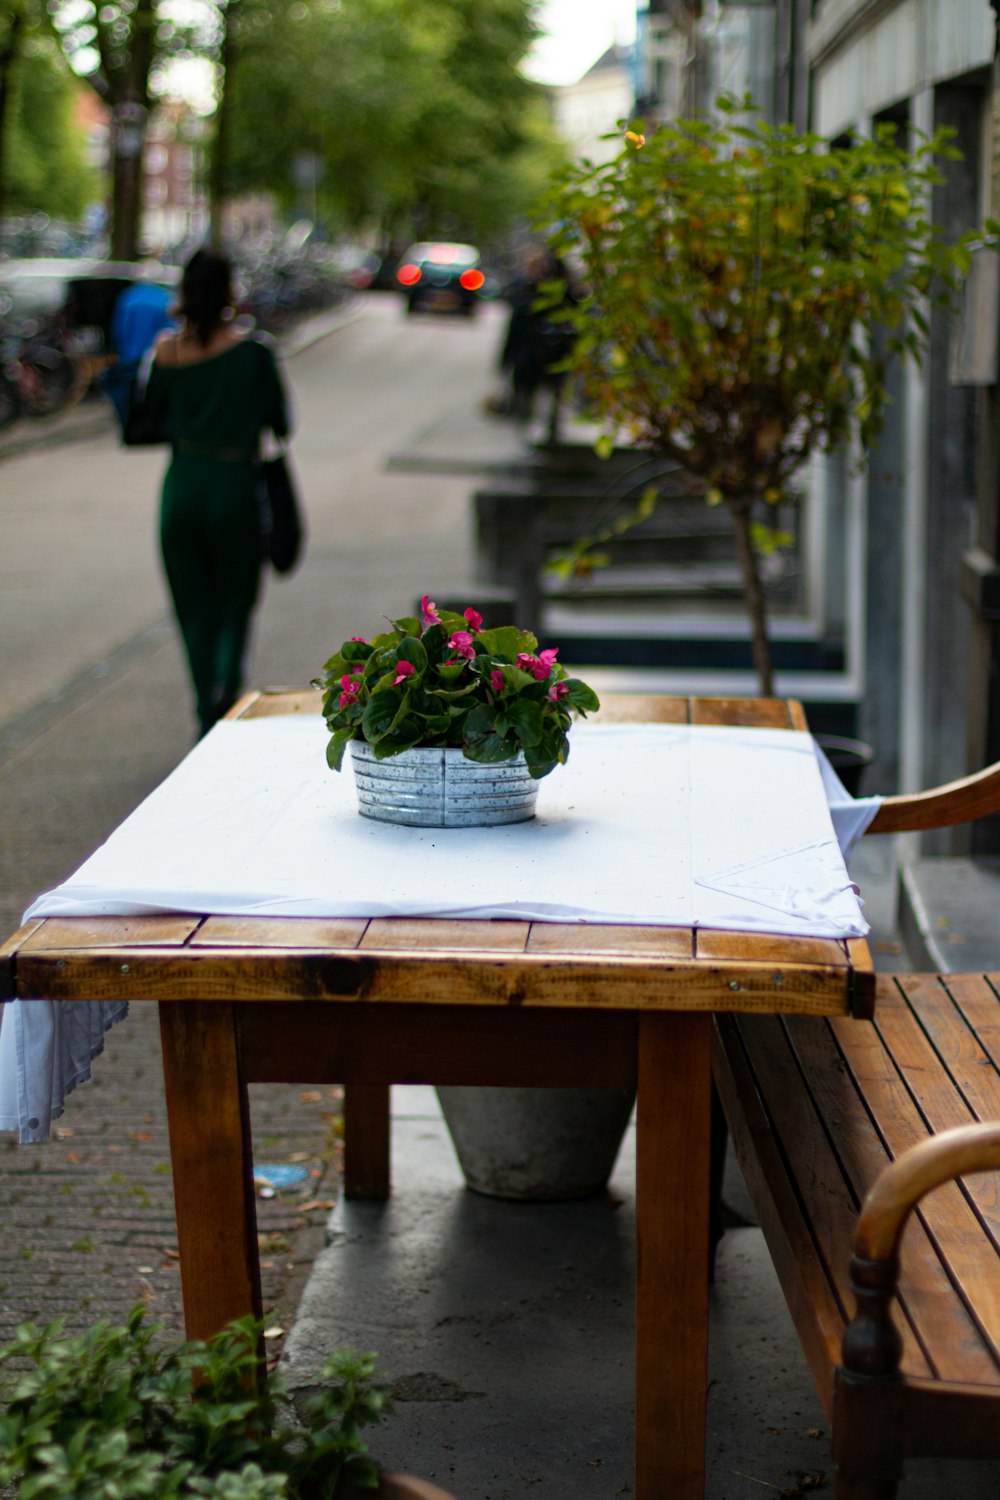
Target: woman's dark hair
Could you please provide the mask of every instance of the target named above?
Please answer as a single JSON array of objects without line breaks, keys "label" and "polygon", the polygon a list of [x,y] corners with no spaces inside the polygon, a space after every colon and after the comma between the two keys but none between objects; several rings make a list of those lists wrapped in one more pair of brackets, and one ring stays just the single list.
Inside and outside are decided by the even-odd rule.
[{"label": "woman's dark hair", "polygon": [[199,345],[208,346],[225,310],[232,302],[232,265],[227,257],[215,251],[202,249],[192,256],[184,268],[181,284],[180,313],[192,328]]}]

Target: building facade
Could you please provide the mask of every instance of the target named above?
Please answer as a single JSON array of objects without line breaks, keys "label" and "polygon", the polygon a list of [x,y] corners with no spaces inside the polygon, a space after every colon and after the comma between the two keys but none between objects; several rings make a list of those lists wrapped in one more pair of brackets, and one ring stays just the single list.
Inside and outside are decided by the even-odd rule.
[{"label": "building facade", "polygon": [[[910,363],[894,370],[890,417],[862,475],[852,478],[843,463],[827,462],[816,475],[828,522],[864,591],[850,610],[859,684],[859,730],[877,752],[873,784],[910,790],[958,777],[1000,755],[1000,744],[990,720],[1000,722],[989,597],[996,566],[998,516],[995,450],[997,308],[995,255],[988,251],[969,280],[961,317],[930,309],[930,350],[920,367]],[[946,162],[928,210],[932,221],[954,237],[996,211],[993,65],[996,16],[987,0],[821,0],[814,4],[804,40],[810,87],[812,128],[828,139],[889,124],[911,137],[928,136],[943,125],[952,131],[963,160]],[[988,841],[996,835],[986,828],[936,835],[937,852],[959,852],[971,837]]]}]

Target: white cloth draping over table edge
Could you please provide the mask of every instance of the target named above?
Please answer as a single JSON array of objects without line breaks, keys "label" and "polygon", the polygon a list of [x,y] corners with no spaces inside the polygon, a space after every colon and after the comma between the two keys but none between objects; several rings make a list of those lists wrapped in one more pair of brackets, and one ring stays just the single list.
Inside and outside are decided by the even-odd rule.
[{"label": "white cloth draping over table edge", "polygon": [[[677,725],[575,725],[570,762],[540,783],[537,819],[523,824],[481,829],[422,829],[374,823],[357,815],[352,772],[330,773],[325,765],[326,728],[318,715],[221,722],[68,881],[31,903],[24,920],[42,916],[129,915],[163,912],[344,917],[408,915],[718,927],[832,937],[861,936],[868,930],[843,855],[875,815],[881,799],[851,800],[809,735],[786,731]],[[123,1016],[126,1007],[80,1002],[16,1001],[0,1031],[0,1129],[17,1129],[20,1141],[44,1140],[68,1090],[89,1075],[89,1062],[102,1049],[104,1030]],[[82,1046],[74,1012],[88,1013],[89,1038]],[[724,857],[712,852],[718,837],[725,841]]]}]

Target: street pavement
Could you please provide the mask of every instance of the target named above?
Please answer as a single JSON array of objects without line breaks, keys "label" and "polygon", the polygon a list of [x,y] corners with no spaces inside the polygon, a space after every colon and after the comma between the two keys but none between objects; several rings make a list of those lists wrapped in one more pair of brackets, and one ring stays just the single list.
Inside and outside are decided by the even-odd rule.
[{"label": "street pavement", "polygon": [[[384,1462],[435,1478],[463,1500],[502,1500],[531,1493],[552,1500],[629,1494],[633,1144],[628,1137],[608,1195],[583,1204],[511,1206],[466,1193],[431,1090],[394,1090],[394,1197],[386,1206],[339,1202],[339,1091],[274,1085],[251,1089],[255,1165],[299,1168],[298,1184],[258,1198],[269,1349],[298,1387],[312,1381],[328,1347],[353,1341],[379,1350],[381,1370],[396,1384],[397,1411],[371,1445]],[[95,405],[0,446],[0,920],[9,933],[34,895],[63,879],[185,755],[196,734],[190,696],[156,555],[155,500],[162,454],[119,449],[108,416]],[[309,550],[298,574],[269,582],[258,620],[250,679],[254,686],[302,686],[347,634],[368,634],[424,592],[453,592],[471,578],[470,493],[478,470],[522,451],[516,432],[481,415],[503,327],[498,307],[477,321],[406,319],[394,298],[369,297],[329,323],[304,328],[285,356],[299,423],[293,454],[309,516]],[[0,1137],[0,1342],[22,1321],[62,1316],[76,1330],[103,1316],[118,1321],[140,1300],[174,1334],[182,1325],[157,1027],[151,1007],[139,1006],[116,1029],[46,1146],[20,1147]],[[826,1430],[757,1228],[726,1234],[713,1293],[708,1500],[802,1495],[831,1485]],[[904,962],[895,928],[894,873],[889,850],[874,841],[857,856],[880,962],[891,968]],[[997,1466],[915,1465],[907,1500],[997,1500]],[[749,1214],[744,1188],[731,1164],[726,1196]]]}]

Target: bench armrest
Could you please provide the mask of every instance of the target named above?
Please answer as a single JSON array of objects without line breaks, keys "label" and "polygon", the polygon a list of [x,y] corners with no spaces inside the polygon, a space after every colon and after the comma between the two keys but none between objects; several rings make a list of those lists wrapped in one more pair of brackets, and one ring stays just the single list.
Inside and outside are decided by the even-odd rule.
[{"label": "bench armrest", "polygon": [[855,1316],[845,1329],[842,1348],[843,1369],[853,1376],[872,1379],[890,1377],[897,1372],[902,1344],[891,1318],[891,1303],[897,1283],[899,1245],[909,1216],[925,1195],[947,1181],[977,1172],[1000,1169],[1000,1122],[956,1127],[938,1134],[908,1150],[882,1172],[866,1196],[859,1216],[851,1265],[852,1286],[857,1300]]},{"label": "bench armrest", "polygon": [[966,822],[1000,811],[1000,763],[996,763],[977,773],[923,792],[886,797],[876,815],[865,831],[869,834],[929,830]]}]

